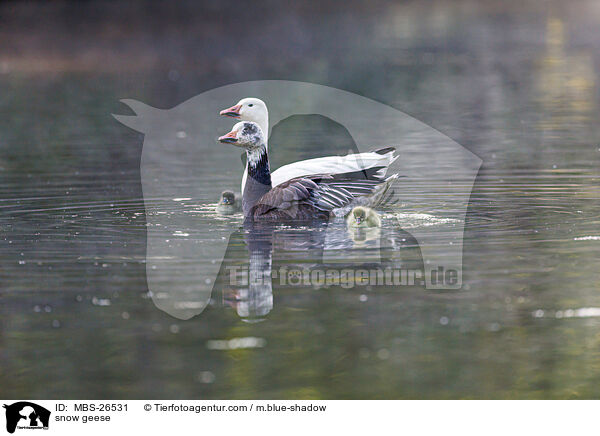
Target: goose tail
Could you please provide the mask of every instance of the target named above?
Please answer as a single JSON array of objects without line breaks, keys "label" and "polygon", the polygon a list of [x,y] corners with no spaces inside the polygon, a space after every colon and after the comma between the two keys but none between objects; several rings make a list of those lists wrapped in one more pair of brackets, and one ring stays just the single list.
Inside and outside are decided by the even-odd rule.
[{"label": "goose tail", "polygon": [[377,187],[371,199],[370,206],[380,206],[384,202],[387,197],[387,194],[392,192],[391,188],[400,175],[396,173],[386,178],[384,182]]},{"label": "goose tail", "polygon": [[379,167],[376,173],[375,178],[382,180],[385,178],[388,168],[397,160],[399,156],[395,155],[396,149],[395,147],[385,147],[380,149],[374,150],[372,153],[379,155],[381,157],[376,161],[378,162],[372,166]]}]

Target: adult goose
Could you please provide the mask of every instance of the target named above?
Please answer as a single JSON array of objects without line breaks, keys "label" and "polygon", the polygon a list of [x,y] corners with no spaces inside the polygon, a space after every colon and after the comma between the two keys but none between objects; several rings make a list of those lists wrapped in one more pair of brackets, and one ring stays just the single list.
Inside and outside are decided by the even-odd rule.
[{"label": "adult goose", "polygon": [[[310,175],[323,174],[354,176],[363,179],[384,180],[389,165],[396,160],[398,156],[394,156],[395,149],[391,146],[373,151],[343,156],[330,156],[300,161],[285,165],[274,171],[271,175],[272,185],[277,186],[293,178]],[[268,110],[266,104],[258,98],[244,98],[235,105],[227,109],[222,110],[219,114],[245,121],[252,121],[259,125],[265,136],[265,147],[268,146],[269,123]],[[242,181],[241,189],[243,194],[248,172],[248,164],[247,162]]]},{"label": "adult goose", "polygon": [[246,150],[248,166],[248,172],[242,196],[242,207],[245,218],[254,221],[280,221],[293,220],[304,221],[328,219],[332,215],[346,215],[355,205],[375,205],[385,194],[398,175],[391,176],[383,180],[339,179],[330,174],[309,175],[293,178],[273,187],[270,171],[266,142],[261,128],[256,122],[238,122],[230,132],[218,138],[220,142],[233,144]]}]

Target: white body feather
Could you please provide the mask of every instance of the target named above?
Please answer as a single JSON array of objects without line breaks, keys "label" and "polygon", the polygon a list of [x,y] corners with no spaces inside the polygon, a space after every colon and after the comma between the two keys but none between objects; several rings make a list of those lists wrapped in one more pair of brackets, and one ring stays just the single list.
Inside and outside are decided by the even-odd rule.
[{"label": "white body feather", "polygon": [[[296,177],[320,174],[337,174],[358,171],[381,166],[382,168],[377,174],[377,178],[384,178],[390,164],[396,160],[398,156],[394,156],[392,151],[384,155],[373,152],[364,152],[366,153],[352,154],[344,156],[331,156],[311,159],[296,162],[283,166],[271,173],[272,182],[272,186],[276,186]],[[242,180],[242,194],[244,188],[247,176],[247,165]]]}]

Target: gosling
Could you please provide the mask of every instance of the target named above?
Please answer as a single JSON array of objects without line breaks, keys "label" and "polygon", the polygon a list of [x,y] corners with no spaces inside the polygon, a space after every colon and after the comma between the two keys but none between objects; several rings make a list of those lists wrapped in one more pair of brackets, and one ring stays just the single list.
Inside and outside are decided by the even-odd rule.
[{"label": "gosling", "polygon": [[353,208],[348,216],[346,221],[348,228],[381,228],[381,220],[377,213],[372,209],[367,207],[360,206]]},{"label": "gosling", "polygon": [[239,201],[235,199],[235,194],[231,191],[222,191],[221,198],[217,205],[216,209],[217,213],[224,215],[231,215],[239,212],[240,208]]}]

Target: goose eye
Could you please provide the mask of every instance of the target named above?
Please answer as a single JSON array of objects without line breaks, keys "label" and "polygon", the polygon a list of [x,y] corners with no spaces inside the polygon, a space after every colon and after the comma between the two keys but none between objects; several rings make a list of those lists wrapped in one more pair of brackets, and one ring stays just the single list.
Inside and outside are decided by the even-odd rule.
[{"label": "goose eye", "polygon": [[253,104],[248,104],[248,107],[253,107]]}]

